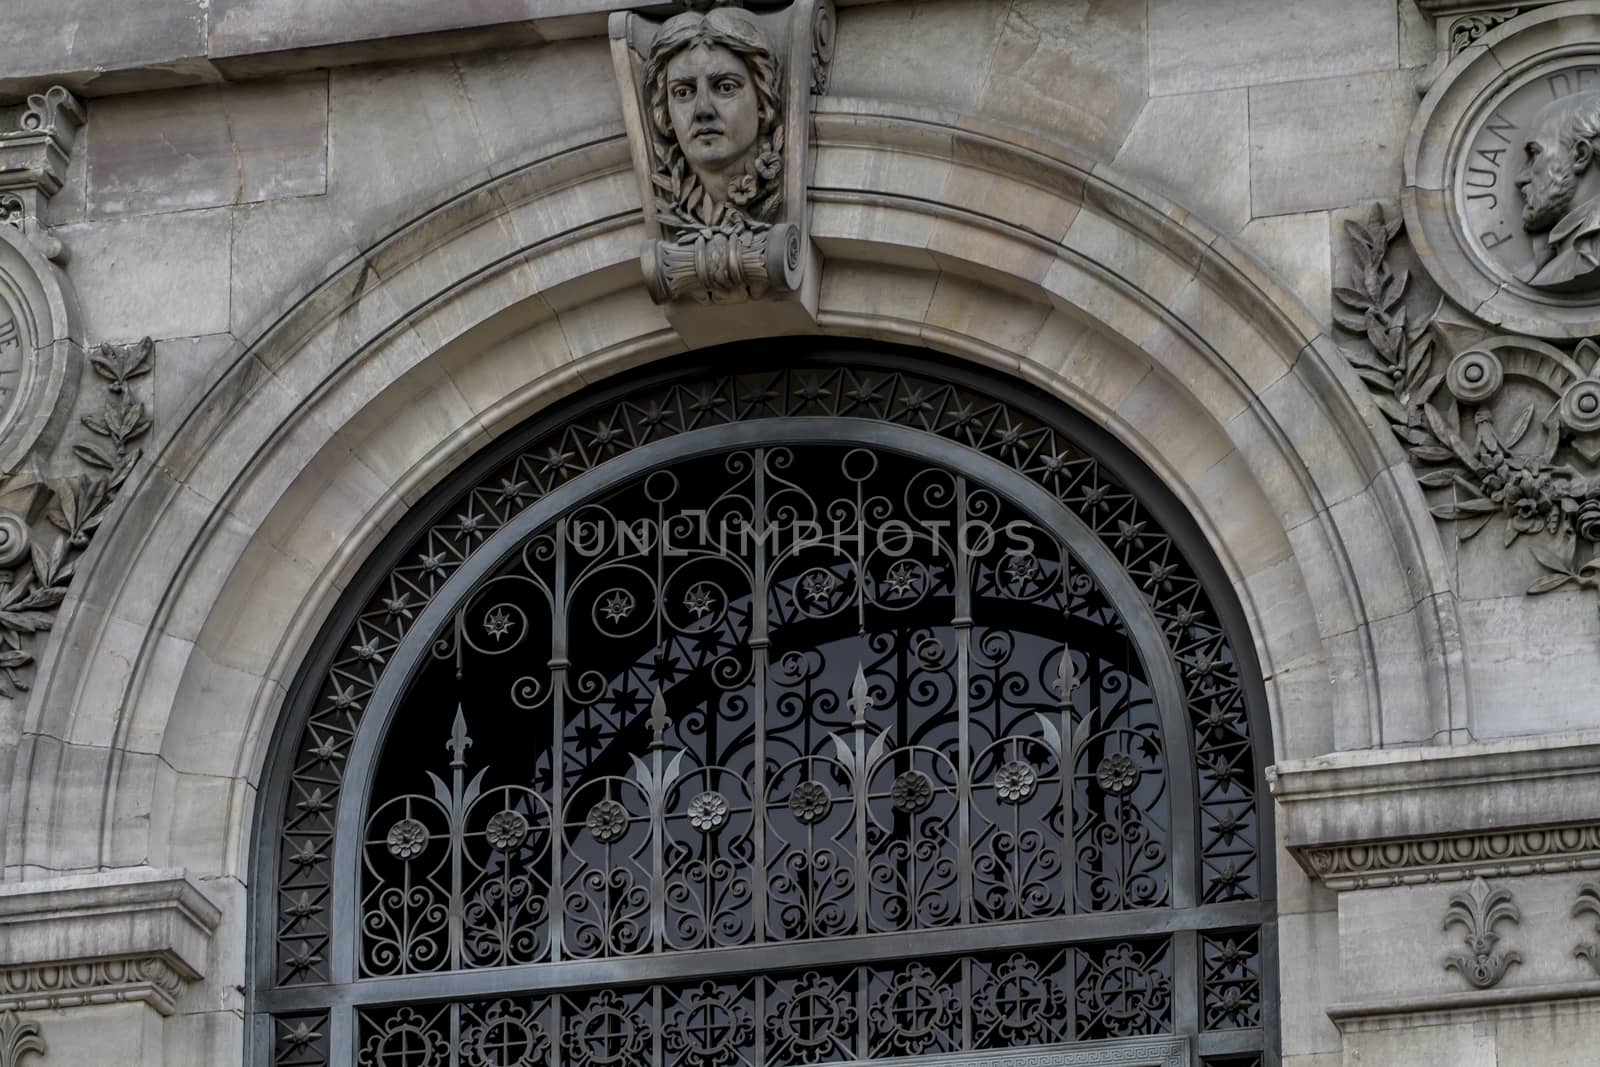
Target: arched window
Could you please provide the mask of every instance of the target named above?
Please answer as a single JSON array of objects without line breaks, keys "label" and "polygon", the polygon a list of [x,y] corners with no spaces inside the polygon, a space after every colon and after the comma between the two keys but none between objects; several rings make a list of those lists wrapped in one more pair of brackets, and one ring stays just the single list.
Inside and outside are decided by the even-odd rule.
[{"label": "arched window", "polygon": [[1269,839],[1253,668],[1197,537],[1122,451],[1050,403],[957,369],[872,349],[824,355],[771,346],[760,372],[701,364],[615,390],[526,428],[432,496],[366,572],[294,687],[292,719],[262,800],[253,999],[253,1052],[272,1067],[761,1067],[853,1063],[1245,1065],[1274,1062]]}]

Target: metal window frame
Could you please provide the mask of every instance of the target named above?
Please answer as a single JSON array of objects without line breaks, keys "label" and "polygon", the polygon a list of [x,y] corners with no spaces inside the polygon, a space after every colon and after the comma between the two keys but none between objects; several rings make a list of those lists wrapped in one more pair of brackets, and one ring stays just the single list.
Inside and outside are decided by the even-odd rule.
[{"label": "metal window frame", "polygon": [[[729,972],[728,953],[761,950],[720,949],[648,959],[596,960],[396,979],[354,979],[353,937],[342,923],[352,918],[357,849],[336,850],[334,902],[335,973],[347,979],[328,985],[275,987],[271,948],[276,927],[277,853],[275,826],[285,807],[291,741],[303,731],[321,682],[351,626],[386,574],[413,549],[413,542],[452,508],[466,491],[533,441],[635,393],[681,381],[749,371],[750,344],[691,355],[622,377],[521,426],[460,467],[409,512],[351,582],[295,679],[268,761],[256,810],[249,952],[247,1063],[260,1067],[270,1064],[271,1013],[326,1007],[347,1020],[336,1027],[332,1063],[350,1062],[349,1015],[359,1003],[531,990],[557,982],[584,983]],[[880,344],[807,340],[764,342],[763,363],[917,374],[982,393],[1051,427],[1101,465],[1153,515],[1201,580],[1238,659],[1258,766],[1271,760],[1264,690],[1248,629],[1225,575],[1193,518],[1136,456],[1085,417],[1025,387],[924,352]],[[1047,926],[1065,941],[1166,930],[1179,933],[1174,975],[1200,982],[1195,935],[1202,929],[1233,925],[1260,926],[1265,1062],[1276,1063],[1277,968],[1272,810],[1263,782],[1256,782],[1260,900],[1238,904],[1176,906],[1164,909],[961,927],[941,932],[940,948],[1000,948],[1037,940]],[[634,449],[559,487],[493,535],[470,558],[472,577],[456,573],[407,632],[406,642],[420,645],[481,576],[523,537],[574,501],[590,498],[605,486],[680,457],[760,444],[825,439],[826,418],[755,419],[683,434]],[[1006,499],[1033,513],[1088,559],[1097,578],[1132,582],[1091,531],[1031,479],[955,441],[881,422],[838,420],[862,443],[931,457],[942,465],[994,477]],[[361,830],[374,761],[411,671],[389,669],[372,697],[342,789],[336,842],[349,843]],[[869,935],[869,955],[851,954],[849,961],[900,955],[914,938],[919,951],[929,944],[927,934]],[[1165,642],[1152,619],[1137,624],[1148,665],[1171,669],[1167,655],[1149,656],[1147,638],[1164,650]],[[1198,1032],[1198,989],[1187,989],[1176,999],[1189,1005],[1176,1021],[1181,1031]],[[1223,1053],[1239,1042],[1223,1031],[1184,1039],[1198,1040],[1201,1053]],[[1191,833],[1176,833],[1191,852],[1199,833],[1198,806],[1187,800],[1172,810],[1193,824]],[[1167,722],[1167,709],[1183,705],[1162,695],[1163,728],[1189,745],[1188,724]],[[1145,604],[1125,588],[1111,598],[1126,613]],[[1173,888],[1194,886],[1195,872],[1174,870]],[[964,1053],[951,1064],[1012,1062]],[[828,960],[829,941],[805,949]]]}]

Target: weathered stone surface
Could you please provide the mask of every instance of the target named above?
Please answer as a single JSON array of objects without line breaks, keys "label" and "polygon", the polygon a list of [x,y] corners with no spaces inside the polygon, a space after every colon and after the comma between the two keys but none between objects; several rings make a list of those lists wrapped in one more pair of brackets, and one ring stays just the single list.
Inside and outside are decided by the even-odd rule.
[{"label": "weathered stone surface", "polygon": [[326,189],[327,135],[327,83],[324,74],[276,82],[204,87],[110,98],[96,105],[94,134],[88,148],[88,212],[91,218],[211,207],[318,194]]},{"label": "weathered stone surface", "polygon": [[1400,161],[1408,123],[1415,106],[1412,75],[1400,71],[1255,87],[1250,90],[1250,147],[1252,212],[1257,217],[1336,208],[1375,198],[1394,196],[1401,183]]},{"label": "weathered stone surface", "polygon": [[158,338],[194,336],[225,332],[228,327],[229,252],[233,219],[228,208],[84,223],[60,228],[55,232],[74,252],[69,272],[82,300],[86,329],[98,340],[127,342],[146,335]]},{"label": "weathered stone surface", "polygon": [[1047,129],[1103,157],[1114,154],[1144,102],[1147,87],[1145,13],[1142,5],[1116,0],[1020,0],[1008,11],[994,54],[991,73],[980,103],[984,113],[1035,129]]},{"label": "weathered stone surface", "polygon": [[207,0],[129,0],[109,6],[96,0],[12,0],[7,6],[5,32],[0,38],[0,71],[4,80],[44,79],[66,72],[103,70],[191,61],[205,55]]},{"label": "weathered stone surface", "polygon": [[1160,95],[1391,69],[1398,59],[1395,0],[1320,0],[1316,3],[1283,3],[1278,0],[1209,0],[1201,4],[1184,0],[1150,0],[1151,93]]},{"label": "weathered stone surface", "polygon": [[1240,244],[1257,256],[1283,280],[1306,305],[1318,322],[1325,325],[1331,322],[1331,287],[1328,281],[1331,269],[1330,218],[1324,211],[1311,213],[1274,216],[1250,221],[1240,233]]},{"label": "weathered stone surface", "polygon": [[1118,171],[1152,185],[1229,233],[1243,226],[1251,217],[1250,184],[1249,119],[1246,90],[1235,90],[1150,98],[1113,162]]},{"label": "weathered stone surface", "polygon": [[973,110],[981,97],[989,73],[987,63],[972,63],[972,57],[992,55],[1005,27],[1005,6],[957,0],[916,0],[912,3],[881,4],[839,13],[839,34],[830,93],[839,96],[861,96],[897,99],[923,106]]},{"label": "weathered stone surface", "polygon": [[[428,0],[346,0],[332,5],[311,0],[212,0],[208,43],[211,52],[220,57],[283,51],[372,39],[377,27],[383,36],[401,36],[516,22],[547,13],[553,5],[543,0],[455,0],[447,5]],[[565,0],[561,5],[570,14],[604,6],[579,0]]]}]

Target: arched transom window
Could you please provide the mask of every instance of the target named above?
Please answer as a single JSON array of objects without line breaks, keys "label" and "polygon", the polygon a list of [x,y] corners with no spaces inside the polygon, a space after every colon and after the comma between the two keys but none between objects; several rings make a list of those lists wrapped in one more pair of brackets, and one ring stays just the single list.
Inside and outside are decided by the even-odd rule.
[{"label": "arched transom window", "polygon": [[693,372],[615,392],[524,432],[421,508],[301,677],[298,721],[264,799],[253,1049],[273,1067],[785,1067],[792,1064],[1258,1064],[1270,1062],[1272,952],[1253,692],[1238,651],[1187,545],[1071,418],[953,373],[862,354],[849,362],[813,356],[777,372]]}]

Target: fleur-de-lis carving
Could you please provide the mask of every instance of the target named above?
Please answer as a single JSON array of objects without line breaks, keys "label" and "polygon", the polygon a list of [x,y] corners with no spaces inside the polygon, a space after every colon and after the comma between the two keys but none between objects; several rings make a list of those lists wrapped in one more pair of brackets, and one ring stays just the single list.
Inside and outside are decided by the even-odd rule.
[{"label": "fleur-de-lis carving", "polygon": [[1465,931],[1466,952],[1449,954],[1444,961],[1444,968],[1457,970],[1474,989],[1489,989],[1499,984],[1511,966],[1521,962],[1520,953],[1514,950],[1497,950],[1500,938],[1494,928],[1502,922],[1520,923],[1520,913],[1508,889],[1493,889],[1481,878],[1476,878],[1467,892],[1452,894],[1443,925],[1445,931],[1459,924]]},{"label": "fleur-de-lis carving", "polygon": [[47,1050],[38,1023],[22,1020],[13,1010],[0,1015],[0,1067],[21,1067],[24,1056],[30,1053],[42,1057]]},{"label": "fleur-de-lis carving", "polygon": [[[1580,918],[1586,914],[1600,919],[1600,883],[1586,882],[1581,885],[1571,913],[1573,918]],[[1574,957],[1586,960],[1595,973],[1600,974],[1600,943],[1589,941],[1578,944],[1574,950]],[[1596,933],[1600,933],[1600,923],[1595,928]]]}]

